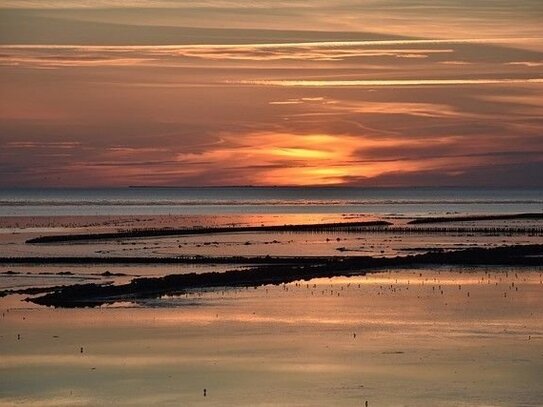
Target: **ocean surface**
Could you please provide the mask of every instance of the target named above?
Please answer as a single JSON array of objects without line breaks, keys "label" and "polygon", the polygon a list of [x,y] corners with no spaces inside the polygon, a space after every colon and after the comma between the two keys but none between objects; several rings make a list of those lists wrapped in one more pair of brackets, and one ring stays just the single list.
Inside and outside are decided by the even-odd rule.
[{"label": "ocean surface", "polygon": [[0,189],[0,216],[61,216],[118,215],[156,215],[264,213],[339,213],[398,214],[406,215],[427,214],[473,213],[477,214],[498,213],[539,212],[543,210],[543,189],[447,188],[367,188],[345,187],[248,187],[152,188],[104,188],[74,189],[62,188]]},{"label": "ocean surface", "polygon": [[[166,264],[48,263],[45,257],[150,258],[185,256],[358,256],[393,257],[428,252],[431,248],[449,250],[541,243],[541,233],[509,233],[507,228],[541,227],[542,219],[481,220],[454,222],[449,227],[467,228],[465,232],[407,233],[381,231],[273,233],[260,232],[169,236],[71,242],[59,244],[29,244],[26,240],[49,234],[95,233],[144,228],[297,224],[384,219],[402,228],[415,216],[436,215],[542,212],[543,190],[519,189],[413,188],[245,188],[8,189],[0,190],[0,256],[36,258],[29,263],[0,263],[0,290],[23,290],[0,297],[0,406],[145,406],[149,405],[322,406],[368,406],[475,407],[541,406],[543,359],[543,268],[536,266],[418,266],[378,269],[371,273],[241,288],[195,289],[170,295],[124,300],[98,308],[51,308],[27,301],[32,290],[78,284],[124,284],[138,277],[156,278],[174,274],[221,272],[242,267],[236,264]],[[476,227],[496,227],[502,232],[474,233]]]}]

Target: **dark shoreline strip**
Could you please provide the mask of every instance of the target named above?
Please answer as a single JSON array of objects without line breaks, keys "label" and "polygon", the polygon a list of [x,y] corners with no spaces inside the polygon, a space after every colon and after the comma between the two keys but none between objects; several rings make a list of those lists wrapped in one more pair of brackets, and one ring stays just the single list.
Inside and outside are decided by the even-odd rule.
[{"label": "dark shoreline strip", "polygon": [[433,217],[419,218],[409,221],[408,224],[421,224],[444,223],[472,221],[501,220],[543,220],[543,213],[524,213],[520,214],[514,214],[492,215],[477,215],[463,216],[441,217]]},{"label": "dark shoreline strip", "polygon": [[56,264],[76,265],[85,264],[93,265],[108,264],[173,264],[224,264],[239,265],[248,264],[252,265],[259,264],[312,264],[325,261],[331,258],[342,258],[346,256],[257,256],[253,257],[237,256],[226,256],[222,257],[206,256],[180,256],[178,257],[0,257],[0,264],[24,264],[33,265]]},{"label": "dark shoreline strip", "polygon": [[270,227],[239,227],[217,228],[185,229],[137,230],[122,232],[118,232],[76,235],[60,235],[44,236],[27,240],[25,243],[31,244],[54,243],[63,243],[108,240],[153,237],[165,237],[216,234],[221,234],[255,232],[282,232],[291,233],[302,232],[323,233],[328,232],[375,233],[418,234],[478,234],[501,235],[543,235],[543,227],[420,227],[388,226],[390,222],[386,222],[382,225],[346,226],[310,225],[298,225]]},{"label": "dark shoreline strip", "polygon": [[236,233],[245,232],[313,232],[317,231],[332,232],[353,228],[378,227],[385,227],[393,224],[387,221],[369,221],[365,222],[345,222],[317,224],[308,224],[265,226],[229,227],[222,227],[170,229],[137,229],[126,231],[117,232],[62,235],[43,236],[27,240],[26,243],[55,243],[77,241],[101,240],[125,238],[158,237],[179,236],[212,234]]},{"label": "dark shoreline strip", "polygon": [[508,246],[488,249],[484,248],[465,249],[452,252],[435,252],[418,255],[412,255],[389,258],[377,258],[368,256],[352,258],[331,258],[324,262],[316,262],[312,264],[276,265],[263,265],[244,270],[234,270],[223,272],[196,273],[171,275],[159,278],[138,278],[125,285],[102,285],[94,284],[74,285],[59,289],[51,293],[27,300],[41,305],[72,308],[77,307],[91,307],[121,301],[135,301],[146,298],[155,298],[165,295],[180,294],[191,290],[222,287],[248,287],[272,284],[276,285],[300,280],[351,275],[363,275],[370,271],[390,267],[424,265],[516,265],[543,266],[543,245],[521,245],[519,246]]}]

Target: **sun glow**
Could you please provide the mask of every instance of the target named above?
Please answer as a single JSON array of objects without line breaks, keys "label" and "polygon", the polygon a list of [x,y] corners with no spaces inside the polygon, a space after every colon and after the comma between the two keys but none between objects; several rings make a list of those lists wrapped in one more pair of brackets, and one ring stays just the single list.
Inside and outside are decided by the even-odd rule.
[{"label": "sun glow", "polygon": [[[217,182],[223,182],[226,177],[233,182],[242,182],[257,185],[319,185],[344,184],[356,180],[374,177],[390,172],[402,172],[407,173],[413,171],[429,170],[441,164],[446,165],[442,158],[430,157],[416,161],[401,157],[394,160],[383,160],[374,155],[375,151],[401,148],[409,142],[389,138],[375,139],[367,137],[345,134],[250,133],[242,135],[225,135],[221,137],[222,142],[201,153],[179,154],[176,160],[181,164],[180,168],[192,168],[191,176],[200,173],[204,177],[210,176],[210,171],[214,171],[214,176]],[[444,145],[447,141],[439,137],[432,140],[435,145]],[[226,162],[234,163],[226,169],[220,165]],[[421,141],[411,140],[410,145],[420,145]],[[216,163],[216,167],[209,164]]]},{"label": "sun glow", "polygon": [[323,159],[330,158],[333,154],[333,152],[317,150],[308,149],[304,148],[278,148],[270,151],[270,153],[274,155],[281,156],[290,157],[298,159]]}]

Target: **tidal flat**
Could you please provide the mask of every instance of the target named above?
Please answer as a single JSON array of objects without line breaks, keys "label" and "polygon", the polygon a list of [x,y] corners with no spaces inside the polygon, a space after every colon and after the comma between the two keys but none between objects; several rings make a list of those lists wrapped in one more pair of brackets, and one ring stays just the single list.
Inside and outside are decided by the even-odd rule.
[{"label": "tidal flat", "polygon": [[[73,406],[119,405],[354,406],[474,406],[540,406],[543,399],[543,273],[540,254],[542,221],[540,216],[477,216],[460,214],[325,214],[193,215],[57,217],[1,217],[0,312],[0,405]],[[196,285],[142,296],[137,290],[120,297],[70,308],[39,305],[39,298],[81,284],[104,290],[123,290],[139,279],[206,280],[208,275],[223,277],[234,270],[258,278],[242,285]],[[94,235],[107,233],[110,239],[31,242],[42,236]],[[144,232],[169,228],[192,228],[199,232],[172,236]],[[409,222],[438,215],[447,220],[420,226]],[[353,228],[289,226],[333,224],[355,222]],[[272,284],[258,279],[261,272],[281,277]],[[314,275],[325,264],[327,276]],[[427,233],[415,232],[421,227],[434,230]],[[290,278],[303,270],[303,279]]]}]

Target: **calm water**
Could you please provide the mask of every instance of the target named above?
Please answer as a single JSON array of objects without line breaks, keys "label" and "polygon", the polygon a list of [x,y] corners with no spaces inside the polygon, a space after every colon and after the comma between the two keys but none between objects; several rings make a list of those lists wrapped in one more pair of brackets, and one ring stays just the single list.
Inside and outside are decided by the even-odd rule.
[{"label": "calm water", "polygon": [[0,318],[0,405],[61,406],[363,406],[367,399],[369,406],[480,407],[537,407],[542,401],[543,288],[540,270],[507,268],[506,269],[406,270],[347,278],[323,279],[283,286],[267,286],[256,289],[216,291],[152,300],[140,307],[89,309],[40,309],[17,306]]},{"label": "calm water", "polygon": [[[250,289],[208,290],[94,309],[51,309],[23,301],[28,295],[10,295],[0,298],[0,406],[24,405],[37,406],[235,405],[240,406],[360,406],[369,400],[369,406],[480,407],[541,406],[543,384],[540,379],[543,366],[543,279],[539,267],[437,267],[387,270],[365,276],[341,277]],[[90,256],[255,255],[328,255],[347,254],[381,256],[404,255],[409,248],[490,246],[539,242],[540,236],[448,234],[436,235],[349,234],[345,233],[251,234],[157,238],[54,245],[28,245],[24,240],[46,233],[105,230],[118,228],[216,224],[277,224],[373,218],[363,214],[405,214],[540,212],[543,208],[543,191],[446,188],[379,189],[355,188],[190,188],[170,189],[129,188],[123,189],[34,189],[0,190],[0,251],[3,256]],[[123,283],[137,276],[155,277],[175,273],[223,271],[235,265],[216,266],[46,265],[0,265],[0,289],[103,282]],[[523,224],[517,221],[495,221],[494,225]],[[115,278],[102,275],[105,271],[124,274]],[[169,215],[175,216],[118,216],[114,215]],[[399,224],[407,220],[389,217]]]},{"label": "calm water", "polygon": [[267,213],[375,213],[414,214],[455,212],[464,213],[492,213],[537,212],[543,210],[543,189],[441,188],[370,188],[330,187],[307,188],[299,187],[213,187],[209,188],[142,188],[76,189],[0,189],[0,216],[79,215],[147,215],[184,214]]}]

